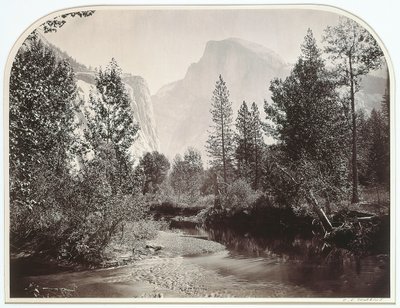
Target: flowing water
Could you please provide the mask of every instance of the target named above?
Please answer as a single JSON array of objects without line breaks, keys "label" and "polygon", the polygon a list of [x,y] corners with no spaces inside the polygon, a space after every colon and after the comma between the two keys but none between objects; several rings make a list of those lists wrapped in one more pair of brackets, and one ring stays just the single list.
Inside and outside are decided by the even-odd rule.
[{"label": "flowing water", "polygon": [[23,290],[30,283],[44,287],[50,294],[53,288],[65,288],[63,296],[94,297],[198,297],[324,297],[389,297],[389,259],[383,255],[358,258],[343,250],[328,247],[318,238],[305,239],[296,236],[275,238],[238,233],[228,229],[214,229],[208,230],[191,228],[181,230],[186,236],[219,242],[225,246],[225,250],[213,253],[201,253],[168,257],[163,256],[142,260],[123,267],[73,272],[64,271],[56,272],[41,267],[24,269],[21,265],[19,272],[13,271],[11,296],[19,297],[25,294]]}]

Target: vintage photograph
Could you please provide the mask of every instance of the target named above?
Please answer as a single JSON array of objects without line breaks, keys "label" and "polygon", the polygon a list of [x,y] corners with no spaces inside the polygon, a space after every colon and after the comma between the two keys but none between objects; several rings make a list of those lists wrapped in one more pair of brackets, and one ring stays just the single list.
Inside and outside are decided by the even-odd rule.
[{"label": "vintage photograph", "polygon": [[95,7],[68,9],[43,18],[21,37],[10,58],[6,86],[8,97],[8,198],[6,207],[9,300],[81,299],[199,299],[215,300],[254,299],[274,300],[301,299],[338,300],[364,298],[383,300],[392,298],[390,202],[390,158],[391,66],[381,40],[363,22],[332,7],[299,6],[165,6]]}]

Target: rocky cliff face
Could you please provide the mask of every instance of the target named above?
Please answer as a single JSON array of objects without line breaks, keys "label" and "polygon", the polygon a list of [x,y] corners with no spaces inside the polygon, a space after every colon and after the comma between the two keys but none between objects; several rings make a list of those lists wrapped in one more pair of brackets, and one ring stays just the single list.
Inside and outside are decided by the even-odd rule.
[{"label": "rocky cliff face", "polygon": [[153,106],[148,86],[145,80],[139,76],[128,75],[123,78],[123,80],[130,95],[132,103],[131,107],[132,107],[134,119],[136,120],[140,127],[138,139],[135,142],[133,147],[137,157],[138,157],[147,152],[156,151],[160,151],[159,141],[157,133],[156,124],[154,117]]},{"label": "rocky cliff face", "polygon": [[[146,81],[141,77],[126,74],[122,77],[131,100],[131,107],[133,112],[132,116],[135,121],[140,127],[137,138],[131,148],[130,151],[136,162],[145,152],[159,151],[159,140],[157,135],[156,126],[153,113],[153,107],[148,87]],[[95,76],[93,72],[76,72],[76,76],[79,96],[83,104],[80,108],[82,112],[79,116],[82,123],[84,122],[83,115],[84,109],[86,108],[90,91],[96,96],[95,81]]]}]

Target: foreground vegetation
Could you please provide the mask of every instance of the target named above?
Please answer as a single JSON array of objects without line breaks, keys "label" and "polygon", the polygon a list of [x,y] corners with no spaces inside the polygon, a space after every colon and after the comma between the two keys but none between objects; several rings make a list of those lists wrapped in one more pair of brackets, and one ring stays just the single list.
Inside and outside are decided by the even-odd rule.
[{"label": "foreground vegetation", "polygon": [[[25,251],[47,255],[56,259],[88,264],[98,264],[102,262],[111,246],[120,245],[134,249],[142,246],[161,229],[166,227],[165,222],[153,220],[154,212],[162,213],[157,218],[191,213],[187,223],[212,225],[226,224],[240,228],[282,233],[304,233],[321,232],[328,242],[363,253],[377,251],[379,240],[389,238],[388,202],[390,154],[389,145],[389,98],[387,94],[382,97],[382,108],[367,115],[354,109],[354,94],[358,90],[361,77],[382,64],[382,53],[371,35],[355,25],[350,26],[358,38],[357,57],[346,57],[358,70],[348,75],[328,69],[311,30],[307,32],[299,58],[289,76],[285,80],[276,79],[271,82],[272,101],[264,104],[266,116],[263,120],[256,104],[242,103],[234,125],[233,113],[228,88],[222,76],[218,78],[211,102],[211,115],[213,122],[207,144],[211,167],[205,169],[200,151],[190,148],[170,162],[162,153],[155,151],[133,158],[131,149],[140,128],[134,120],[129,96],[122,81],[122,72],[115,60],[96,73],[96,86],[87,103],[79,100],[73,69],[68,61],[58,59],[53,49],[43,43],[37,35],[30,36],[19,50],[12,67],[10,81],[10,246],[13,253]],[[327,52],[335,61],[342,61],[342,52],[334,48],[346,43],[340,35],[350,24],[345,20],[335,29],[326,32]],[[360,203],[360,184],[376,198]],[[264,144],[264,136],[274,136],[276,143],[269,145]]]}]

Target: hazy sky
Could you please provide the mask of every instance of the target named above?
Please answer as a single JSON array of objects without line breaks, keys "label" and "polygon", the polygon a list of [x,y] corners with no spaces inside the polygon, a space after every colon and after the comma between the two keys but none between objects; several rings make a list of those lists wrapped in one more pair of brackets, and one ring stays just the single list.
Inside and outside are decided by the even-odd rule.
[{"label": "hazy sky", "polygon": [[161,10],[138,9],[134,10],[108,10],[96,11],[94,15],[86,18],[70,18],[64,26],[55,33],[45,34],[46,38],[78,61],[88,66],[96,67],[100,65],[105,66],[114,56],[124,72],[142,76],[148,83],[152,95],[163,85],[183,78],[189,65],[198,61],[203,53],[207,41],[236,37],[259,43],[276,52],[287,62],[294,63],[300,52],[300,45],[306,33],[308,27],[312,29],[319,43],[324,29],[328,25],[337,24],[338,14],[314,10],[250,9],[197,9]]}]

